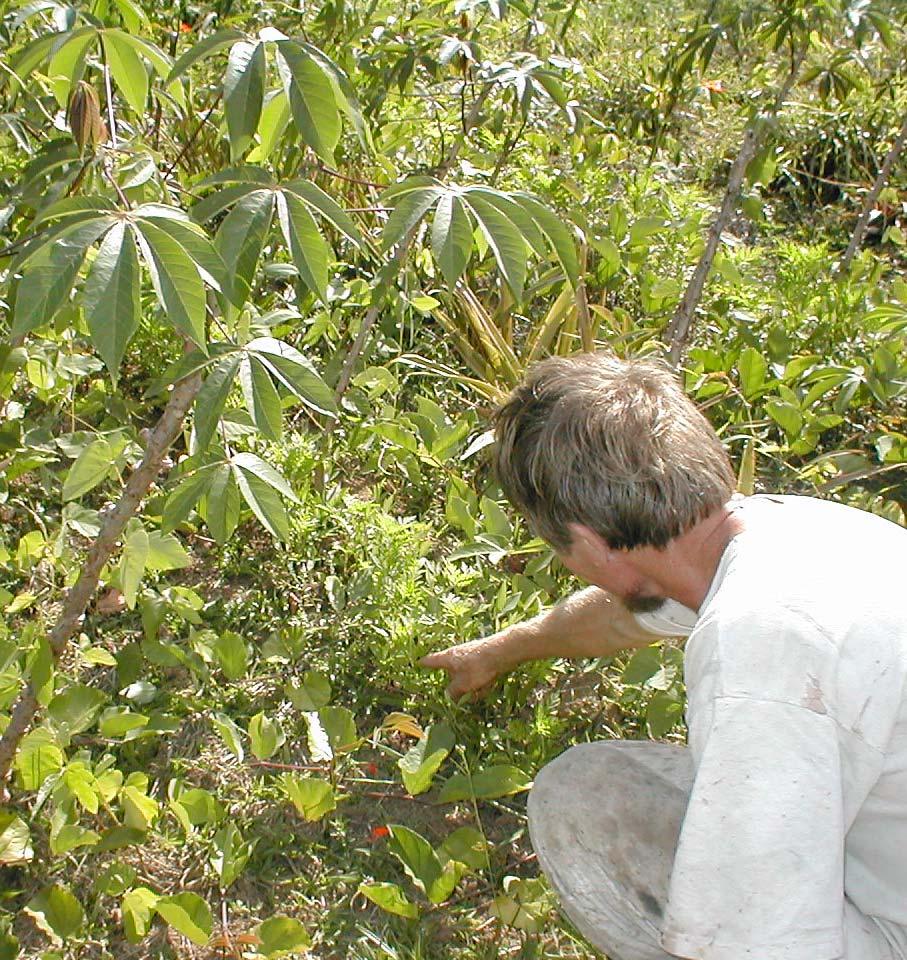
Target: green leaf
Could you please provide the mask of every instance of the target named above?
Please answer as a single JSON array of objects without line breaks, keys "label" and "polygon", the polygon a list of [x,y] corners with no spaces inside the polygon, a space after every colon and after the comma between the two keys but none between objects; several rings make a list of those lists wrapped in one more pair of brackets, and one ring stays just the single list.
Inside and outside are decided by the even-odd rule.
[{"label": "green leaf", "polygon": [[134,112],[141,117],[144,117],[148,93],[148,75],[144,64],[132,46],[122,40],[121,35],[118,31],[106,30],[100,32],[107,63],[116,86]]},{"label": "green leaf", "polygon": [[50,241],[41,246],[19,265],[22,275],[17,288],[11,336],[18,337],[50,321],[68,297],[89,247],[111,227],[112,221],[107,217],[100,217],[66,226]]},{"label": "green leaf", "polygon": [[209,487],[212,477],[213,466],[208,466],[180,479],[180,481],[170,494],[164,508],[161,527],[161,532],[165,534],[171,532],[185,520]]},{"label": "green leaf", "polygon": [[285,774],[279,779],[282,788],[296,809],[303,818],[312,822],[318,821],[336,808],[336,799],[333,786],[330,782],[310,777],[301,777],[294,774]]},{"label": "green leaf", "polygon": [[[557,214],[535,198],[523,193],[517,193],[513,195],[514,201],[523,206],[536,222],[552,246],[559,261],[571,285],[575,287],[579,280],[579,266],[574,239],[570,231]],[[607,242],[614,244],[608,237]]]},{"label": "green leaf", "polygon": [[331,252],[307,207],[298,197],[288,192],[281,192],[277,197],[277,209],[281,228],[295,265],[303,282],[323,303],[327,301],[328,270]]},{"label": "green leaf", "polygon": [[47,705],[53,695],[54,681],[54,658],[47,637],[43,635],[39,637],[36,649],[30,660],[28,667],[29,678],[37,700],[41,706]]},{"label": "green leaf", "polygon": [[126,893],[121,902],[121,911],[127,940],[132,943],[138,943],[146,936],[150,928],[153,912],[158,901],[158,896],[146,887],[140,886]]},{"label": "green leaf", "polygon": [[453,747],[455,741],[453,733],[448,725],[443,723],[430,726],[419,740],[398,762],[406,790],[412,795],[417,795],[427,791],[430,787],[434,776]]},{"label": "green leaf", "polygon": [[357,245],[362,245],[362,235],[350,217],[333,199],[314,183],[304,180],[295,180],[284,185],[284,192],[294,194],[300,198],[350,241]]},{"label": "green leaf", "polygon": [[33,859],[34,855],[28,825],[19,817],[10,812],[0,810],[0,865],[7,865],[27,862]]},{"label": "green leaf", "polygon": [[234,44],[230,51],[224,83],[225,113],[231,148],[231,158],[235,160],[246,152],[258,127],[263,103],[266,65],[265,44],[241,40]]},{"label": "green leaf", "polygon": [[407,898],[398,884],[382,882],[361,883],[358,892],[387,912],[410,919],[416,919],[419,915],[419,908]]},{"label": "green leaf", "polygon": [[439,856],[445,856],[452,860],[462,863],[474,870],[482,869],[488,865],[487,841],[481,832],[473,827],[464,826],[456,829],[448,835],[438,849]]},{"label": "green leaf", "polygon": [[331,748],[335,754],[356,746],[358,742],[358,736],[353,713],[346,708],[338,706],[324,706],[318,710],[318,718],[328,738]]},{"label": "green leaf", "polygon": [[142,729],[149,724],[149,717],[143,714],[135,713],[124,707],[110,707],[102,713],[99,723],[99,732],[102,737],[117,738],[122,737],[134,730]]},{"label": "green leaf", "polygon": [[181,55],[174,63],[166,79],[168,85],[182,76],[194,64],[218,51],[239,41],[245,39],[245,34],[239,30],[231,29],[223,29],[199,41],[193,37],[190,48]]},{"label": "green leaf", "polygon": [[286,740],[286,736],[279,721],[268,718],[263,712],[259,712],[249,722],[248,733],[250,738],[252,753],[260,760],[268,760]]},{"label": "green leaf", "polygon": [[138,587],[144,574],[149,554],[149,536],[143,527],[137,526],[124,540],[119,568],[120,578],[120,584],[128,609],[134,609]]},{"label": "green leaf", "polygon": [[22,790],[33,791],[40,789],[47,779],[60,771],[63,766],[63,754],[53,734],[46,727],[39,727],[26,735],[21,742],[13,764],[19,776]]},{"label": "green leaf", "polygon": [[254,354],[268,367],[273,375],[292,393],[305,404],[320,413],[333,416],[336,410],[333,392],[317,371],[311,361],[290,345],[270,337],[261,337],[253,340],[247,344],[246,349],[249,353]]},{"label": "green leaf", "polygon": [[429,843],[416,832],[400,825],[388,825],[392,835],[387,847],[402,863],[406,872],[423,891],[432,903],[440,903],[448,898],[465,869],[464,865],[452,861],[442,867],[439,859]]},{"label": "green leaf", "polygon": [[79,932],[84,922],[84,911],[80,903],[67,887],[57,884],[44,889],[29,901],[24,909],[33,919],[39,928],[56,942],[66,941]]},{"label": "green leaf", "polygon": [[771,399],[766,402],[765,407],[767,413],[783,429],[789,440],[794,440],[799,437],[803,422],[802,413],[796,406],[789,402],[776,399]]},{"label": "green leaf", "polygon": [[260,255],[272,221],[275,193],[271,190],[255,190],[238,201],[221,225],[215,238],[215,246],[227,268],[227,285],[224,292],[235,306],[241,307],[249,298]]},{"label": "green leaf", "polygon": [[242,742],[242,731],[238,726],[228,715],[221,713],[215,713],[212,719],[212,724],[226,745],[241,763],[244,758],[244,750]]},{"label": "green leaf", "polygon": [[242,637],[236,632],[227,630],[220,635],[212,647],[220,665],[225,677],[232,682],[244,676],[248,667],[249,649]]},{"label": "green leaf", "polygon": [[286,510],[276,489],[253,473],[246,471],[233,464],[233,476],[244,499],[263,526],[278,539],[285,541],[289,539],[289,525]]},{"label": "green leaf", "polygon": [[222,890],[230,886],[244,870],[258,840],[245,842],[238,828],[233,822],[229,822],[219,829],[213,839],[214,852],[211,858],[211,862],[220,880],[220,885]]},{"label": "green leaf", "polygon": [[[216,290],[221,291],[226,283],[226,267],[218,252],[201,227],[185,218],[184,212],[160,205],[146,204],[135,211],[136,218],[141,221],[148,222],[169,235],[189,256],[195,265],[203,281]],[[182,216],[176,217],[169,214],[176,211]]]},{"label": "green leaf", "polygon": [[320,64],[297,44],[287,39],[276,43],[285,68],[280,71],[294,122],[304,142],[309,146],[327,163],[334,163],[333,152],[341,136],[342,124],[333,85]]},{"label": "green leaf", "polygon": [[149,542],[149,547],[146,565],[149,570],[156,571],[164,571],[186,568],[191,562],[189,555],[175,536],[159,531],[151,531],[148,536]]},{"label": "green leaf", "polygon": [[195,401],[195,408],[194,424],[198,449],[203,451],[209,446],[219,423],[223,410],[242,360],[240,354],[229,354],[213,366],[201,387]]},{"label": "green leaf", "polygon": [[259,144],[250,152],[247,159],[251,162],[265,162],[269,160],[280,139],[287,127],[291,116],[288,98],[285,91],[281,89],[266,95],[258,129]]},{"label": "green leaf", "polygon": [[172,927],[199,946],[207,944],[212,928],[212,916],[207,903],[199,895],[189,892],[183,892],[178,894],[158,899],[154,907],[155,911]]},{"label": "green leaf", "polygon": [[247,195],[262,188],[259,181],[251,181],[231,185],[210,194],[195,204],[189,210],[193,223],[202,224],[215,217]]},{"label": "green leaf", "polygon": [[225,543],[233,533],[239,520],[240,496],[230,465],[223,464],[216,467],[212,481],[205,498],[205,518],[211,532],[218,543]]},{"label": "green leaf", "polygon": [[62,736],[69,738],[88,729],[92,724],[98,712],[108,698],[103,692],[82,684],[74,684],[52,698],[48,706],[48,716]]},{"label": "green leaf", "polygon": [[385,252],[402,240],[419,222],[426,213],[445,194],[442,187],[434,185],[425,186],[420,179],[418,185],[401,192],[400,185],[384,193],[381,198],[382,204],[394,200],[393,210],[388,218],[382,233],[381,248]]},{"label": "green leaf", "polygon": [[544,257],[548,254],[544,236],[534,220],[521,205],[517,203],[508,195],[496,190],[482,186],[473,186],[465,189],[464,194],[467,198],[474,199],[479,198],[484,202],[493,207],[504,217],[512,223],[520,235],[537,256]]},{"label": "green leaf", "polygon": [[252,453],[239,453],[233,457],[232,462],[235,467],[244,472],[255,476],[293,502],[299,504],[299,500],[286,480],[275,468]]},{"label": "green leaf", "polygon": [[195,264],[185,249],[166,232],[146,219],[137,224],[139,243],[150,272],[158,300],[168,320],[178,332],[188,337],[204,351],[206,347],[205,316],[206,307],[204,287]]},{"label": "green leaf", "polygon": [[280,915],[276,915],[261,923],[255,930],[259,940],[256,949],[266,957],[278,957],[292,953],[304,953],[311,945],[311,940],[303,926],[298,920]]},{"label": "green leaf", "polygon": [[308,670],[303,676],[298,684],[293,681],[288,682],[285,688],[286,694],[297,709],[305,712],[318,710],[329,703],[331,696],[331,685],[328,677],[318,671]]},{"label": "green leaf", "polygon": [[518,768],[511,765],[494,765],[478,772],[471,777],[464,774],[454,775],[446,781],[439,794],[439,802],[446,803],[470,799],[495,799],[527,790],[531,784],[529,776]]},{"label": "green leaf", "polygon": [[451,193],[446,193],[438,202],[433,221],[431,238],[433,254],[448,285],[453,288],[465,269],[471,256],[473,243],[472,228],[468,215],[460,198]]},{"label": "green leaf", "polygon": [[140,292],[140,270],[132,229],[120,220],[105,236],[86,280],[83,296],[83,306],[93,344],[100,354],[115,384],[118,378],[118,370],[127,346],[139,325],[141,313]]},{"label": "green leaf", "polygon": [[466,199],[479,224],[485,238],[494,255],[503,276],[512,293],[517,300],[521,299],[527,268],[527,249],[526,244],[515,225],[494,206],[478,195],[470,194]]},{"label": "green leaf", "polygon": [[737,366],[739,371],[741,388],[745,398],[749,400],[758,395],[764,385],[768,364],[765,358],[761,352],[751,347],[746,347],[741,351]]},{"label": "green leaf", "polygon": [[78,498],[93,489],[106,479],[113,471],[113,451],[109,443],[102,438],[94,441],[82,450],[70,469],[63,486],[62,495],[64,502]]},{"label": "green leaf", "polygon": [[280,398],[267,369],[261,362],[253,357],[244,356],[241,363],[239,375],[246,406],[253,421],[262,435],[271,440],[279,440],[282,430],[282,407]]}]

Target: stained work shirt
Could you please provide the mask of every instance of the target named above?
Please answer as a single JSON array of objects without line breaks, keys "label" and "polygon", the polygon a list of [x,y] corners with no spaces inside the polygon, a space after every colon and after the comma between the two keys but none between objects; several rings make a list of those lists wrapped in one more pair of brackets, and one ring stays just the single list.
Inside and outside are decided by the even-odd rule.
[{"label": "stained work shirt", "polygon": [[[672,954],[704,960],[834,960],[844,956],[842,925],[846,898],[878,926],[898,957],[907,955],[907,529],[853,508],[802,497],[751,497],[737,502],[746,529],[729,543],[698,616],[675,605],[661,612],[674,623],[662,623],[659,632],[689,632],[685,657],[689,740],[696,776],[675,859],[663,937],[664,948]],[[640,620],[651,629],[659,629],[658,618]]]}]

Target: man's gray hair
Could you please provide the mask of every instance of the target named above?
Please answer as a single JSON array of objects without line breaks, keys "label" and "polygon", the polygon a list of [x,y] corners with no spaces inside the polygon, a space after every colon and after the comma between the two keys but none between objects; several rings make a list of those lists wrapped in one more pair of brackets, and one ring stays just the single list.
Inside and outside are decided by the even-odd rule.
[{"label": "man's gray hair", "polygon": [[496,472],[506,497],[525,515],[534,532],[562,552],[572,546],[568,523],[582,523],[598,533],[614,549],[630,549],[640,546],[662,547],[728,501],[734,492],[735,480],[729,458],[713,428],[683,391],[672,372],[662,364],[649,361],[625,361],[601,352],[545,360],[533,366],[496,413]]}]

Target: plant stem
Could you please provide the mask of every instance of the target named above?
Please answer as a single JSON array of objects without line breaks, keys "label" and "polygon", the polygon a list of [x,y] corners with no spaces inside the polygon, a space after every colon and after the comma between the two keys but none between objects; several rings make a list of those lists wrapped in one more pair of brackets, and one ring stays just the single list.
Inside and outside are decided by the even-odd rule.
[{"label": "plant stem", "polygon": [[841,262],[841,270],[843,274],[847,272],[866,231],[871,216],[879,196],[889,178],[892,169],[907,142],[907,115],[905,115],[901,128],[891,148],[886,156],[872,187],[864,200],[862,210]]},{"label": "plant stem", "polygon": [[[735,211],[747,167],[757,152],[766,126],[761,116],[756,116],[747,127],[737,156],[730,170],[727,185],[719,212],[709,229],[705,249],[695,269],[680,303],[664,334],[669,344],[669,358],[672,365],[677,367],[687,346],[694,316],[702,295],[706,281],[717,251],[721,235]],[[777,95],[771,110],[771,116],[777,115],[786,100],[798,74],[805,55],[804,49],[792,54],[790,70],[785,81]]]},{"label": "plant stem", "polygon": [[[101,571],[113,553],[128,522],[137,512],[141,502],[160,470],[162,460],[181,429],[186,415],[201,385],[201,373],[197,372],[177,382],[159,419],[148,438],[143,459],[131,474],[118,501],[106,516],[98,536],[89,549],[77,581],[65,596],[62,610],[49,636],[49,644],[55,661],[59,659],[69,641],[82,624],[86,610],[99,582]],[[28,682],[13,707],[9,723],[0,739],[0,783],[6,778],[19,743],[31,725],[39,705],[32,684]]]}]

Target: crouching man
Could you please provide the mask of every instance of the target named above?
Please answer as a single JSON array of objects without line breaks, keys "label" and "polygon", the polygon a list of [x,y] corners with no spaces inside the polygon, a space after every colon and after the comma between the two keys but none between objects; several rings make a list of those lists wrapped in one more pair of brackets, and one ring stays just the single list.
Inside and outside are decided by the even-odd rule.
[{"label": "crouching man", "polygon": [[621,741],[576,745],[540,772],[529,798],[529,827],[538,859],[572,921],[612,960],[837,960],[907,960],[907,530],[866,512],[805,497],[733,497],[733,472],[720,440],[668,371],[655,364],[584,355],[538,363],[497,413],[496,467],[504,492],[572,572],[592,585],[537,618],[424,658],[423,665],[447,670],[453,697],[486,689],[499,675],[532,658],[604,656],[666,636],[686,635],[689,747]]}]

